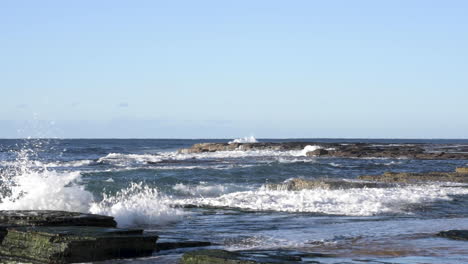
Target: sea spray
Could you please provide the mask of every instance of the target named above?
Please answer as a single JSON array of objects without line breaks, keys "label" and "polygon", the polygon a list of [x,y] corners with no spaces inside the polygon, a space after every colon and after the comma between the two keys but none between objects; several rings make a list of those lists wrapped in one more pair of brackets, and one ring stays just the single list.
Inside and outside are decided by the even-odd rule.
[{"label": "sea spray", "polygon": [[57,171],[47,167],[46,163],[30,159],[37,156],[37,152],[31,149],[22,149],[16,153],[16,160],[0,172],[0,210],[59,210],[101,214],[114,216],[120,226],[146,225],[161,224],[180,219],[185,213],[180,209],[172,208],[169,204],[170,198],[160,194],[156,188],[151,188],[141,183],[130,183],[129,187],[119,191],[113,195],[104,193],[102,201],[97,201],[92,193],[86,189],[81,177],[81,171]]},{"label": "sea spray", "polygon": [[152,224],[163,224],[174,221],[179,220],[185,213],[181,210],[170,206],[171,198],[160,194],[156,188],[152,188],[140,182],[141,183],[133,183],[127,188],[117,192],[115,195],[104,194],[102,201],[91,204],[90,213],[109,215],[114,216],[120,227],[121,226],[143,225]]},{"label": "sea spray", "polygon": [[229,144],[240,143],[256,143],[258,142],[256,138],[253,136],[248,136],[250,137],[238,138],[228,142]]},{"label": "sea spray", "polygon": [[29,158],[37,153],[29,149],[21,149],[17,154],[16,162],[11,166],[6,169],[0,174],[1,188],[0,201],[0,210],[61,210],[70,211],[87,212],[90,204],[93,200],[93,195],[84,189],[84,186],[80,184],[81,176],[79,172],[58,172],[50,169],[39,162]]}]

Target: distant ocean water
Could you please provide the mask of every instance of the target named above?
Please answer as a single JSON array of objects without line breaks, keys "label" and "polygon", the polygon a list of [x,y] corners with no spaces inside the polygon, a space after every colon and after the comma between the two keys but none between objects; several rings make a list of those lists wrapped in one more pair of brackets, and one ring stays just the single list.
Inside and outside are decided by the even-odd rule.
[{"label": "distant ocean water", "polygon": [[[436,183],[407,186],[391,186],[387,188],[361,188],[332,190],[320,189],[297,191],[272,191],[264,187],[269,183],[281,183],[293,178],[317,179],[324,178],[354,180],[361,175],[381,174],[387,171],[406,172],[451,171],[460,166],[468,166],[468,160],[357,159],[307,157],[304,150],[290,151],[238,151],[192,154],[179,154],[177,150],[202,142],[227,142],[231,140],[138,139],[0,139],[1,210],[14,209],[51,209],[88,212],[115,216],[119,226],[142,227],[161,236],[159,240],[204,240],[216,243],[219,247],[231,250],[279,250],[336,254],[331,258],[317,258],[306,260],[312,263],[402,263],[468,263],[466,244],[436,237],[431,234],[448,229],[468,229],[468,187],[462,184]],[[256,139],[261,142],[302,141],[340,143],[408,144],[417,143],[468,145],[468,140],[363,139]],[[147,262],[176,262],[181,251],[155,253]],[[237,141],[255,141],[253,137]]]}]

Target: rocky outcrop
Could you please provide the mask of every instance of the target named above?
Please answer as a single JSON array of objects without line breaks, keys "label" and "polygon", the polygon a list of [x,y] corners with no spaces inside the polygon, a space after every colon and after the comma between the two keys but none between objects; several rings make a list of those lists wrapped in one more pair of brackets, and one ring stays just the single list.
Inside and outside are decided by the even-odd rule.
[{"label": "rocky outcrop", "polygon": [[157,236],[144,234],[142,229],[125,229],[115,228],[116,223],[112,217],[90,214],[86,214],[73,212],[55,211],[29,210],[25,211],[0,211],[0,259],[15,261],[39,263],[64,263],[97,261],[118,258],[138,257],[150,255],[155,248]]},{"label": "rocky outcrop", "polygon": [[447,231],[443,231],[438,233],[437,236],[453,239],[460,240],[468,240],[468,230],[451,230]]},{"label": "rocky outcrop", "polygon": [[284,183],[276,184],[267,184],[266,187],[268,190],[289,191],[297,191],[311,189],[327,189],[331,190],[338,189],[363,188],[374,188],[385,187],[389,185],[373,182],[362,182],[339,180],[326,179],[324,180],[310,180],[295,178]]},{"label": "rocky outcrop", "polygon": [[87,226],[110,227],[116,227],[117,224],[113,217],[100,215],[61,211],[43,210],[7,210],[3,211],[0,211],[0,226],[46,226],[44,225],[53,226]]},{"label": "rocky outcrop", "polygon": [[189,148],[179,150],[179,153],[185,154],[196,153],[212,152],[221,151],[232,151],[239,150],[237,151],[260,150],[275,150],[279,151],[298,150],[302,150],[305,146],[310,145],[310,143],[304,142],[297,142],[279,143],[267,142],[265,143],[202,143],[196,144]]},{"label": "rocky outcrop", "polygon": [[468,172],[464,172],[466,168],[457,168],[456,172],[439,172],[417,173],[411,173],[403,172],[405,173],[390,172],[386,172],[381,175],[370,175],[360,176],[359,179],[363,180],[384,182],[391,183],[412,183],[433,181],[434,182],[451,182],[468,183]]},{"label": "rocky outcrop", "polygon": [[461,148],[457,145],[416,144],[381,144],[359,143],[345,143],[341,144],[337,143],[305,142],[285,142],[281,143],[273,142],[264,142],[260,143],[202,143],[196,144],[189,148],[179,150],[179,153],[185,154],[224,151],[272,150],[283,151],[302,150],[309,145],[317,146],[320,148],[307,153],[307,156],[332,157],[349,158],[398,158],[421,159],[468,159],[468,147]]},{"label": "rocky outcrop", "polygon": [[330,151],[329,151],[325,149],[317,149],[313,151],[311,151],[306,153],[307,156],[326,156],[330,154]]},{"label": "rocky outcrop", "polygon": [[153,252],[156,241],[156,237],[143,234],[143,230],[139,229],[123,229],[96,227],[74,226],[37,226],[35,227],[23,227],[9,228],[7,233],[2,242],[0,249],[0,254],[4,256],[13,257],[22,260],[31,260],[44,263],[68,263],[97,261],[118,258],[148,256]]}]

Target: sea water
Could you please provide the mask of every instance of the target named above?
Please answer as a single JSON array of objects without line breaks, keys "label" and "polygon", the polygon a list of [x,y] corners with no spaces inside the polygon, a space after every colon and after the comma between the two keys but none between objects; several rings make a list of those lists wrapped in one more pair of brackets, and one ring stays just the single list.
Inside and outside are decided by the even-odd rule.
[{"label": "sea water", "polygon": [[[334,139],[269,140],[249,137],[236,140],[82,139],[34,139],[0,140],[0,210],[29,209],[44,209],[86,212],[114,216],[120,227],[140,227],[159,235],[161,241],[200,240],[213,242],[216,248],[231,250],[249,250],[254,253],[322,253],[330,256],[302,258],[304,263],[468,263],[467,242],[435,237],[436,232],[451,229],[468,229],[468,185],[441,182],[415,185],[389,186],[385,188],[318,189],[295,191],[268,190],[265,185],[271,183],[282,183],[293,178],[316,179],[342,179],[353,181],[360,175],[381,174],[386,171],[407,172],[452,171],[459,166],[468,166],[468,160],[426,160],[369,158],[363,159],[324,158],[306,157],[306,152],[320,148],[311,144],[304,149],[292,151],[232,151],[192,154],[179,154],[177,150],[202,142],[267,142],[296,141],[387,144],[407,144],[418,143],[468,145],[467,140],[390,140]],[[152,257],[139,260],[148,263],[176,263],[184,249],[155,253]]]}]

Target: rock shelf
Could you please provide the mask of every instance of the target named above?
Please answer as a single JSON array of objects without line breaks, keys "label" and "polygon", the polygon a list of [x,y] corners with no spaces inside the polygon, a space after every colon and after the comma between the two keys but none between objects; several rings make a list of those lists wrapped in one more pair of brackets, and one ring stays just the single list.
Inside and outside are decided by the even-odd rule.
[{"label": "rock shelf", "polygon": [[468,159],[468,146],[425,144],[382,144],[360,143],[345,143],[341,144],[337,143],[305,142],[284,142],[280,143],[272,142],[264,142],[260,143],[202,143],[196,144],[189,148],[178,150],[182,154],[188,154],[212,152],[223,151],[250,151],[267,150],[282,151],[303,150],[307,145],[317,146],[319,149],[306,153],[307,156],[318,157],[360,158],[398,158],[421,159]]},{"label": "rock shelf", "polygon": [[27,211],[0,211],[0,241],[0,259],[12,261],[35,263],[69,263],[97,261],[118,258],[131,258],[151,255],[156,246],[157,236],[144,234],[142,229],[127,229],[115,228],[116,223],[112,217],[98,215],[59,211],[52,211],[31,210]]}]

